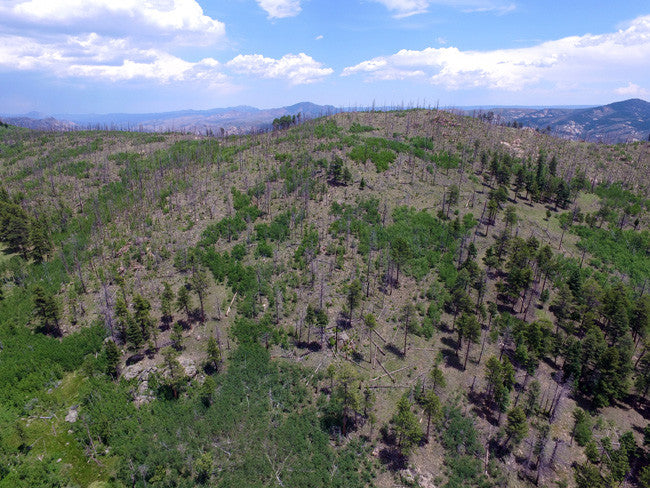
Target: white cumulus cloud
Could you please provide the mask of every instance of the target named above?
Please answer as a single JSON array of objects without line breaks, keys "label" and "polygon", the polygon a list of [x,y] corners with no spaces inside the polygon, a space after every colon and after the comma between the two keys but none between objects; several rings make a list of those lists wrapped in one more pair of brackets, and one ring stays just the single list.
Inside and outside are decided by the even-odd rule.
[{"label": "white cumulus cloud", "polygon": [[179,45],[213,46],[226,39],[224,23],[205,15],[197,0],[0,0],[0,70],[6,71],[27,70],[44,72],[61,78],[70,77],[115,81],[146,79],[162,83],[185,81],[202,81],[213,86],[226,83],[228,78],[223,72],[220,64],[213,57],[190,61],[173,54]]},{"label": "white cumulus cloud", "polygon": [[459,9],[466,12],[489,11],[494,11],[498,13],[505,13],[515,9],[515,4],[504,0],[373,0],[382,4],[398,18],[406,17],[427,12],[432,5],[445,6]]},{"label": "white cumulus cloud", "polygon": [[279,59],[269,58],[258,54],[250,55],[238,55],[225,65],[237,73],[275,79],[286,79],[293,85],[306,84],[316,82],[333,73],[333,69],[323,67],[322,63],[318,62],[311,57],[303,53],[298,54],[288,54]]},{"label": "white cumulus cloud", "polygon": [[619,95],[635,97],[646,97],[650,96],[650,91],[636,84],[628,81],[627,85],[618,88],[614,91]]},{"label": "white cumulus cloud", "polygon": [[51,42],[43,42],[20,36],[0,36],[0,68],[16,70],[36,70],[50,73],[59,77],[76,77],[117,81],[137,79],[148,79],[164,83],[175,81],[194,81],[201,80],[213,85],[224,84],[228,77],[222,72],[220,64],[212,58],[206,58],[196,62],[189,62],[158,49],[150,48],[142,49],[131,46],[129,42],[123,39],[104,38],[95,34],[72,36]]},{"label": "white cumulus cloud", "polygon": [[257,2],[263,10],[267,12],[269,18],[283,18],[297,16],[301,11],[300,0],[257,0]]},{"label": "white cumulus cloud", "polygon": [[342,74],[346,76],[361,74],[370,79],[404,79],[416,76],[449,89],[464,89],[478,87],[515,91],[540,83],[562,86],[600,81],[620,82],[623,75],[625,81],[639,77],[647,76],[647,61],[650,57],[650,16],[643,16],[636,19],[625,28],[613,33],[594,35],[574,36],[541,43],[530,47],[484,51],[461,50],[455,47],[429,48],[421,50],[402,50],[392,55],[377,57],[346,68]]},{"label": "white cumulus cloud", "polygon": [[210,44],[225,37],[225,24],[206,15],[196,0],[27,0],[7,1],[0,1],[0,22],[52,31],[58,30],[65,33],[80,32],[94,32],[115,37],[131,36],[141,38],[147,36],[155,36],[159,41],[172,39],[176,42],[181,42]]}]

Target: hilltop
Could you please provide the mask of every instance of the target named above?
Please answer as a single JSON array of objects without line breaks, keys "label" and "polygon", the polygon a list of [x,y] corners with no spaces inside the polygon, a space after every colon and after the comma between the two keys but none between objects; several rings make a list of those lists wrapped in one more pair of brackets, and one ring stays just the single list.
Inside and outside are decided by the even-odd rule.
[{"label": "hilltop", "polygon": [[46,132],[0,126],[1,221],[0,382],[0,454],[11,462],[0,470],[0,486],[379,486],[647,486],[650,365],[649,235],[650,142],[609,145],[559,139],[529,128],[513,128],[439,110],[337,113],[260,134],[220,137],[187,134],[104,131]]}]

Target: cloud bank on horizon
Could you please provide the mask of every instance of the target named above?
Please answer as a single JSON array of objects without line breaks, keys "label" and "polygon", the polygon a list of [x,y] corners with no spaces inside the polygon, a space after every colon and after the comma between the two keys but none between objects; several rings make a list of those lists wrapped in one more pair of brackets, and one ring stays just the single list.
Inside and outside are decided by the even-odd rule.
[{"label": "cloud bank on horizon", "polygon": [[[369,80],[402,80],[415,77],[422,78],[435,85],[441,85],[448,89],[459,89],[465,87],[478,87],[516,91],[544,82],[560,86],[592,78],[617,80],[621,71],[639,74],[647,72],[650,55],[650,15],[637,18],[627,27],[612,33],[597,35],[571,36],[523,48],[499,49],[486,51],[462,50],[454,47],[436,48],[426,48],[422,50],[402,50],[392,55],[373,58],[344,69],[342,76],[365,74]],[[629,82],[626,87],[617,89],[630,94],[640,91],[641,87]]]},{"label": "cloud bank on horizon", "polygon": [[[561,28],[541,27],[536,39],[516,38],[539,13],[531,12],[533,2],[501,0],[315,0],[244,0],[214,7],[204,0],[0,0],[0,84],[9,87],[0,97],[0,109],[40,108],[50,87],[62,93],[82,92],[91,97],[101,89],[104,106],[119,105],[122,93],[141,91],[154,107],[156,93],[175,96],[178,103],[195,103],[201,95],[207,108],[225,100],[269,106],[300,98],[339,105],[359,96],[362,103],[413,93],[412,98],[446,98],[471,104],[516,101],[570,103],[572,95],[581,95],[574,103],[584,103],[585,94],[592,94],[594,104],[604,97],[648,97],[650,84],[647,66],[650,59],[650,17],[642,3],[604,31],[571,32],[572,19],[566,19]],[[99,105],[80,103],[78,110]],[[503,28],[510,25],[512,36]]]}]

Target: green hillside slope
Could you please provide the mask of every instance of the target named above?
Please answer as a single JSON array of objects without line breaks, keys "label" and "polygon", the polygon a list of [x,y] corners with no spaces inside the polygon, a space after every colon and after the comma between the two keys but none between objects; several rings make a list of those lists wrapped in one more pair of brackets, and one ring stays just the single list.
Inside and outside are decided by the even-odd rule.
[{"label": "green hillside slope", "polygon": [[9,127],[0,128],[0,459],[0,487],[63,486],[123,487],[256,486],[326,487],[650,486],[648,408],[650,377],[650,255],[649,211],[650,143],[608,146],[555,139],[531,130],[503,127],[437,110],[409,110],[392,112],[343,113],[264,134],[224,138],[117,132],[42,133]]}]

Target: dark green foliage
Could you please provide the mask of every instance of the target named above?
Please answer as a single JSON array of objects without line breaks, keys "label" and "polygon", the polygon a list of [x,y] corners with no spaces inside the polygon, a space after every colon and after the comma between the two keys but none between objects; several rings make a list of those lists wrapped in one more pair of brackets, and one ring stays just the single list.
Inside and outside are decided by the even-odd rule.
[{"label": "dark green foliage", "polygon": [[121,357],[121,353],[117,345],[112,340],[108,340],[105,344],[104,351],[105,349],[106,364],[106,368],[105,372],[110,376],[115,379],[119,376],[119,362]]},{"label": "dark green foliage", "polygon": [[29,240],[31,247],[29,254],[32,259],[37,263],[41,263],[51,251],[52,245],[45,225],[42,221],[34,220],[31,223],[29,233]]},{"label": "dark green foliage", "polygon": [[585,463],[586,464],[575,466],[575,479],[577,488],[604,488],[607,486],[604,479],[602,477],[598,468],[591,464]]},{"label": "dark green foliage", "polygon": [[[227,372],[199,392],[172,401],[158,401],[139,411],[130,403],[127,385],[95,382],[85,392],[80,413],[93,438],[107,445],[120,459],[118,480],[131,486],[131,478],[135,476],[135,486],[184,486],[193,486],[199,481],[214,486],[277,486],[278,477],[288,487],[360,487],[366,485],[360,463],[365,455],[365,447],[357,441],[350,442],[347,447],[335,450],[330,445],[328,437],[320,428],[315,410],[309,405],[300,370],[294,366],[270,362],[266,351],[258,346],[244,346],[235,351]],[[79,421],[77,433],[80,442],[88,442],[88,435]]]},{"label": "dark green foliage", "polygon": [[597,464],[600,462],[601,456],[598,446],[595,441],[591,440],[593,441],[589,441],[585,447],[585,454],[591,463]]},{"label": "dark green foliage", "polygon": [[471,344],[477,343],[480,337],[481,327],[475,314],[469,313],[463,313],[459,318],[457,322],[458,340],[458,346],[460,350],[462,340],[465,341],[467,345],[467,349],[463,369],[466,369],[466,367],[469,355]]},{"label": "dark green foliage", "polygon": [[273,130],[286,129],[296,124],[296,115],[285,115],[278,118],[275,118],[272,123]]},{"label": "dark green foliage", "polygon": [[192,273],[189,282],[191,289],[197,296],[199,300],[200,310],[200,321],[204,322],[205,318],[204,303],[205,297],[209,286],[209,282],[207,274],[202,264],[197,262],[192,266]]},{"label": "dark green foliage", "polygon": [[392,418],[391,423],[394,429],[400,451],[406,456],[410,454],[415,446],[419,443],[423,435],[417,418],[411,409],[411,405],[407,398],[404,396],[397,401],[396,412]]},{"label": "dark green foliage", "polygon": [[11,200],[8,193],[0,188],[0,242],[4,242],[8,244],[10,252],[17,252],[26,258],[30,244],[29,241],[29,229],[30,225],[29,216],[18,204]]},{"label": "dark green foliage", "polygon": [[145,340],[141,328],[130,315],[125,328],[125,339],[130,349],[134,350],[138,350],[143,344]]},{"label": "dark green foliage", "polygon": [[[367,331],[380,346],[373,351],[386,370],[397,370],[392,388],[420,377],[432,366],[384,349],[386,329],[404,330],[405,348],[409,332],[431,338],[435,329],[448,347],[451,326],[468,361],[481,324],[485,325],[487,361],[485,397],[473,388],[467,398],[491,422],[498,415],[504,429],[491,439],[514,445],[524,434],[528,418],[540,434],[515,453],[531,456],[526,463],[509,464],[528,477],[536,467],[546,470],[543,484],[553,485],[549,445],[540,447],[547,412],[539,409],[556,398],[525,375],[510,412],[515,366],[526,374],[558,372],[576,401],[598,408],[621,399],[640,409],[649,384],[648,335],[647,266],[646,201],[617,185],[598,187],[602,210],[584,216],[576,205],[593,201],[576,193],[591,183],[559,144],[551,154],[518,160],[478,133],[467,139],[453,125],[443,128],[462,137],[443,141],[436,116],[424,125],[407,111],[392,137],[366,137],[375,128],[355,122],[346,132],[332,120],[322,120],[262,139],[196,139],[140,148],[139,143],[177,141],[184,136],[132,135],[118,145],[90,134],[79,144],[76,135],[39,134],[43,145],[21,161],[13,157],[25,148],[19,139],[0,143],[7,184],[25,194],[0,192],[0,233],[5,256],[0,263],[0,460],[0,486],[88,485],[77,473],[80,468],[115,486],[361,486],[373,476],[363,464],[369,453],[353,438],[373,435],[372,395],[397,399],[396,390],[364,389],[359,369],[375,377],[383,372],[366,364]],[[169,285],[151,299],[172,254],[182,293],[195,293],[202,310],[207,285],[204,265],[221,285],[209,303],[232,303],[230,320],[217,324],[229,353],[209,336],[216,324],[201,327],[203,374],[187,379],[172,347],[156,357],[154,316],[162,315],[163,326],[171,324],[175,297]],[[475,428],[464,396],[462,406],[446,407],[437,429],[445,451],[447,487],[506,485],[496,478],[502,459],[491,455],[486,467],[481,446],[494,432]],[[319,327],[322,345],[330,313],[336,333],[349,312],[345,359],[351,370],[338,373],[329,389],[322,382],[322,371],[297,370],[287,361],[270,362],[267,355],[294,356],[288,337],[303,315],[309,330]],[[593,486],[616,486],[628,475],[642,484],[647,456],[626,433],[610,442],[600,432],[585,447],[590,462],[599,462],[600,474],[578,466],[576,478]],[[414,392],[419,408],[405,400],[395,416],[396,440],[409,452],[420,442],[424,419],[437,423],[438,403],[433,389],[445,381],[437,374]],[[138,350],[148,342],[149,359],[158,362],[159,372],[149,376],[149,388],[158,398],[134,408],[138,381],[117,381],[121,352],[116,343]],[[32,333],[32,309],[47,309],[48,298],[61,303],[61,322],[83,327],[99,313],[104,323],[60,339]],[[391,185],[394,172],[371,178],[368,172],[390,170],[398,157],[417,186],[403,190],[418,209],[394,206],[397,189],[378,195],[376,188]],[[563,230],[583,230],[584,260],[568,244],[563,251],[575,257],[554,256],[547,239],[557,232],[558,220]],[[38,462],[42,450],[63,439],[80,456],[60,463],[46,454]],[[544,211],[542,201],[550,216],[563,206],[569,210],[528,241],[529,227]],[[184,234],[215,208],[224,218],[208,225],[195,249],[182,246],[195,240],[195,232]],[[496,225],[493,243],[484,240],[471,213],[488,199],[484,224]],[[78,158],[82,154],[112,147],[129,148],[94,166]],[[81,403],[73,441],[61,427],[63,409]],[[311,361],[333,354],[311,341],[304,357]],[[330,235],[323,234],[321,201],[331,203]],[[576,439],[590,436],[593,422],[576,419]],[[179,349],[184,320],[164,335]],[[207,199],[188,211],[189,192],[196,190]],[[446,198],[438,218],[431,214],[443,184]],[[50,151],[48,140],[69,139],[69,147]],[[42,184],[54,170],[62,172],[63,186],[55,175],[51,190]],[[183,299],[180,309],[190,322],[198,315]],[[215,202],[220,183],[239,185]],[[416,350],[447,349],[417,339]],[[377,313],[377,319],[359,324],[360,313]],[[545,315],[548,307],[556,321],[525,321]],[[322,139],[316,149],[306,141],[313,133]],[[357,184],[344,189],[326,186],[352,183],[352,168]],[[579,160],[591,178],[601,173]],[[73,319],[75,302],[87,308]],[[457,374],[445,394],[458,390]],[[633,381],[639,396],[625,396]],[[329,439],[324,427],[344,436]],[[319,413],[314,405],[319,389],[322,393]],[[145,290],[152,303],[132,292]],[[558,175],[577,174],[570,182]],[[154,276],[152,287],[140,282]]]},{"label": "dark green foliage", "polygon": [[133,299],[134,314],[133,317],[135,325],[141,330],[141,334],[144,341],[147,341],[152,334],[153,333],[154,323],[153,319],[150,314],[151,308],[150,302],[139,294],[136,294]]},{"label": "dark green foliage", "polygon": [[341,128],[337,126],[336,122],[332,118],[323,123],[314,126],[314,135],[319,138],[326,138],[331,139],[336,138],[340,134]]},{"label": "dark green foliage", "polygon": [[212,272],[215,281],[220,282],[225,281],[232,291],[237,293],[241,299],[240,311],[247,317],[256,317],[261,309],[258,302],[261,296],[273,297],[269,282],[272,272],[272,267],[260,266],[246,266],[227,253],[219,254],[212,247],[198,253],[203,264]]},{"label": "dark green foliage", "polygon": [[426,439],[429,440],[431,420],[435,422],[441,414],[441,408],[440,401],[437,395],[435,394],[433,389],[426,391],[423,396],[420,402],[422,406],[424,412],[427,417],[427,422]]},{"label": "dark green foliage", "polygon": [[573,435],[578,445],[585,446],[591,440],[592,434],[592,424],[591,419],[588,413],[578,407],[573,413],[575,424],[573,432]]},{"label": "dark green foliage", "polygon": [[[18,326],[14,335],[9,335],[4,327],[0,334],[0,339],[3,345],[2,356],[3,360],[0,364],[0,396],[0,401],[4,405],[18,406],[22,408],[31,396],[48,382],[60,379],[64,372],[72,371],[80,367],[85,355],[100,351],[105,332],[102,326],[96,326],[84,329],[78,333],[67,336],[60,340],[46,336],[29,334],[28,329],[22,326]],[[11,300],[13,306],[17,305],[15,301]]]},{"label": "dark green foliage", "polygon": [[191,302],[191,298],[189,294],[188,288],[186,285],[182,285],[179,289],[177,294],[175,306],[177,311],[184,311],[189,320],[192,303]]},{"label": "dark green foliage", "polygon": [[263,242],[264,239],[269,239],[278,242],[284,242],[290,235],[290,227],[292,220],[299,223],[302,219],[302,215],[293,208],[289,210],[278,214],[273,219],[270,224],[259,224],[255,225],[256,237],[258,241]]},{"label": "dark green foliage", "polygon": [[515,373],[513,365],[506,356],[501,363],[496,357],[492,356],[486,361],[485,368],[485,377],[487,384],[487,388],[486,393],[498,410],[502,412],[506,411],[510,401],[510,393],[514,386],[514,379]]},{"label": "dark green foliage", "polygon": [[351,173],[348,167],[344,163],[340,157],[336,156],[332,160],[329,166],[328,171],[329,180],[331,184],[336,185],[346,185],[350,183],[352,179]]},{"label": "dark green foliage", "polygon": [[200,245],[206,247],[216,243],[222,238],[226,238],[229,242],[234,239],[238,238],[240,233],[244,231],[248,227],[248,223],[253,222],[262,214],[257,206],[251,204],[251,198],[233,187],[231,190],[235,215],[225,217],[215,224],[208,225],[206,229],[203,233]]},{"label": "dark green foliage", "polygon": [[265,315],[259,320],[253,320],[241,317],[236,319],[231,331],[234,337],[238,340],[240,344],[258,344],[262,342],[268,347],[270,344],[282,342],[284,337],[282,331],[274,327],[270,315]]},{"label": "dark green foliage", "polygon": [[515,320],[512,331],[517,351],[524,349],[525,355],[516,357],[519,364],[530,372],[534,372],[540,360],[545,357],[550,350],[552,337],[552,325],[549,321],[541,320],[528,323],[521,320]]},{"label": "dark green foliage", "polygon": [[172,306],[175,296],[173,291],[169,283],[165,282],[163,285],[163,291],[161,295],[161,316],[163,321],[169,323],[172,319]]},{"label": "dark green foliage", "polygon": [[650,488],[650,466],[644,466],[640,471],[638,479],[639,479],[639,483],[642,488]]},{"label": "dark green foliage", "polygon": [[514,445],[518,445],[526,436],[528,432],[528,425],[526,415],[524,411],[521,407],[517,406],[512,409],[508,412],[505,430],[506,436],[505,444],[511,443]]},{"label": "dark green foliage", "polygon": [[184,340],[183,333],[183,329],[182,325],[177,321],[172,327],[172,331],[170,335],[170,339],[172,343],[172,347],[180,352],[183,348],[183,344]]},{"label": "dark green foliage", "polygon": [[624,273],[637,283],[641,283],[650,277],[650,260],[647,255],[647,251],[650,247],[650,231],[646,230],[641,231],[613,229],[609,230],[594,228],[590,228],[586,226],[573,226],[572,231],[582,238],[579,245],[601,261],[611,265],[616,269]]},{"label": "dark green foliage", "polygon": [[60,308],[55,298],[47,293],[41,285],[36,285],[33,290],[33,299],[34,315],[40,323],[40,328],[44,333],[60,337],[61,333],[59,322],[60,318]]},{"label": "dark green foliage", "polygon": [[463,414],[457,405],[447,405],[443,408],[442,419],[439,426],[441,443],[445,449],[445,463],[450,469],[449,480],[445,486],[447,488],[458,488],[470,486],[482,486],[487,481],[482,473],[482,462],[483,448],[472,418]]},{"label": "dark green foliage", "polygon": [[269,243],[265,240],[262,240],[258,242],[255,252],[257,256],[265,257],[269,258],[273,256],[273,249]]},{"label": "dark green foliage", "polygon": [[305,230],[303,237],[299,245],[294,254],[294,259],[299,266],[304,267],[306,264],[311,262],[319,253],[319,238],[317,229],[311,225],[309,228]]},{"label": "dark green foliage", "polygon": [[349,154],[350,159],[364,164],[369,161],[374,164],[377,172],[382,172],[387,170],[397,157],[396,152],[407,150],[408,146],[398,142],[379,138],[369,138],[365,140],[365,144],[355,146]]},{"label": "dark green foliage", "polygon": [[222,354],[219,345],[213,335],[209,337],[206,347],[206,365],[213,371],[218,371],[220,366]]},{"label": "dark green foliage", "polygon": [[352,134],[355,134],[373,131],[377,129],[371,126],[361,125],[361,124],[357,122],[353,122],[350,127],[348,131]]}]

